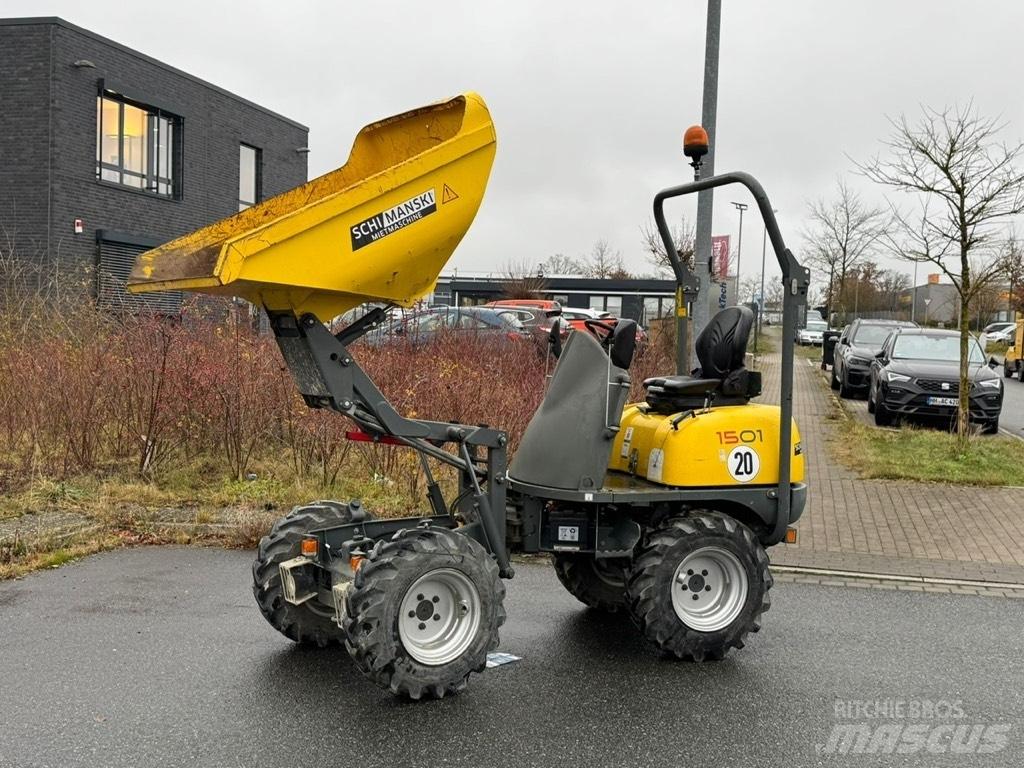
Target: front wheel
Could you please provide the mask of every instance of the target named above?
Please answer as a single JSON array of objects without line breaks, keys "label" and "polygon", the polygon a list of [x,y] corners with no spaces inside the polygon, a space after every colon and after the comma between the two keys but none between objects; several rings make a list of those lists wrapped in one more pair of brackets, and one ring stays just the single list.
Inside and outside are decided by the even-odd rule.
[{"label": "front wheel", "polygon": [[252,568],[253,578],[253,592],[261,613],[274,628],[296,643],[324,647],[342,640],[342,632],[334,620],[334,612],[315,599],[296,605],[285,601],[279,568],[282,563],[300,555],[301,540],[308,532],[320,528],[351,523],[354,517],[351,505],[325,501],[293,509],[288,515],[276,521],[269,534],[261,539]]},{"label": "front wheel", "polygon": [[999,417],[996,417],[985,424],[982,428],[982,434],[998,434],[999,430]]},{"label": "front wheel", "polygon": [[876,426],[889,426],[893,424],[894,419],[892,414],[886,406],[876,398],[873,409],[874,419]]},{"label": "front wheel", "polygon": [[630,613],[644,636],[666,655],[697,661],[720,659],[732,648],[742,648],[746,634],[760,630],[759,619],[770,606],[769,591],[773,582],[766,553],[749,528],[733,518],[712,511],[668,519],[661,527],[648,532],[628,578],[627,593]]},{"label": "front wheel", "polygon": [[439,698],[465,689],[470,673],[484,670],[488,653],[499,645],[498,631],[505,619],[504,601],[505,590],[495,561],[478,542],[461,533],[438,527],[419,527],[399,532],[394,538],[376,545],[356,573],[353,585],[346,597],[346,617],[343,621],[347,648],[358,669],[372,681],[396,694],[416,700],[426,697]]}]

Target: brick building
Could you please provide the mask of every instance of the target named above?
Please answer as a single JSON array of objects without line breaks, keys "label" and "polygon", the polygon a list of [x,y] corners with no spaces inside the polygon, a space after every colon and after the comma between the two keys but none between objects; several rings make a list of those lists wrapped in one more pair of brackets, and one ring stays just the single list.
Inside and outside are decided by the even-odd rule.
[{"label": "brick building", "polygon": [[57,18],[0,19],[0,223],[0,251],[8,279],[17,270],[19,279],[51,294],[82,292],[105,304],[141,302],[172,310],[180,298],[170,293],[127,299],[122,288],[134,257],[140,252],[307,181],[307,127],[150,57]]}]

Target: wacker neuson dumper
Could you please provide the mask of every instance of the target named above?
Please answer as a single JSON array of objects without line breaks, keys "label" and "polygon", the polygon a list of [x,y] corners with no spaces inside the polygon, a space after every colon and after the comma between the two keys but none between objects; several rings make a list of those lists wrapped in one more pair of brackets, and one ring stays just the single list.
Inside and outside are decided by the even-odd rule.
[{"label": "wacker neuson dumper", "polygon": [[[428,483],[422,516],[380,520],[358,502],[320,501],[292,510],[261,540],[253,569],[255,599],[266,620],[294,642],[322,645],[342,641],[359,669],[377,684],[413,700],[459,692],[497,646],[505,617],[503,579],[513,578],[512,553],[550,553],[559,580],[579,600],[595,609],[628,612],[645,637],[665,655],[698,661],[720,658],[758,629],[772,583],[765,548],[783,541],[805,505],[804,460],[792,415],[793,331],[798,306],[805,301],[808,275],[785,246],[767,197],[755,179],[741,172],[699,179],[699,163],[707,141],[687,135],[686,153],[694,159],[696,181],[659,192],[654,203],[655,220],[677,275],[679,315],[693,294],[693,275],[678,256],[663,213],[664,200],[731,183],[745,184],[758,204],[782,272],[785,289],[780,407],[751,403],[761,390],[760,374],[743,365],[753,316],[748,308],[732,307],[720,312],[694,342],[699,369],[648,379],[645,401],[626,406],[636,331],[632,320],[573,332],[562,346],[556,329],[550,343],[558,359],[544,396],[509,465],[506,433],[497,428],[407,418],[397,412],[357,362],[349,347],[387,315],[381,305],[335,334],[327,323],[362,303],[409,307],[428,294],[480,207],[496,148],[495,130],[482,98],[471,93],[374,123],[360,130],[346,166],[138,257],[128,285],[132,292],[181,289],[243,298],[264,308],[286,364],[308,407],[332,409],[354,421],[358,437],[417,450]],[[455,468],[459,491],[445,498],[431,465]]]}]

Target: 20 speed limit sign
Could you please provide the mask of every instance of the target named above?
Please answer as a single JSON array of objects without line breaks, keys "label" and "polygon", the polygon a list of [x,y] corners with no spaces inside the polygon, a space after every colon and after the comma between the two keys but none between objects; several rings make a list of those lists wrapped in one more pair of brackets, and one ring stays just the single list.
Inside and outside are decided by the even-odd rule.
[{"label": "20 speed limit sign", "polygon": [[740,483],[748,483],[756,477],[760,468],[759,454],[751,447],[742,444],[732,449],[727,458],[728,469],[733,479]]}]

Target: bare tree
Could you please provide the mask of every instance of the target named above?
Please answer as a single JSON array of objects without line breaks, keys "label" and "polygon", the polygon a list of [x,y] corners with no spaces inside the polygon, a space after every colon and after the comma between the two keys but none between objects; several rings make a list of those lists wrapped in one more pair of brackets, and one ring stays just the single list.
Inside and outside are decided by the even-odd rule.
[{"label": "bare tree", "polygon": [[560,253],[556,253],[546,259],[542,264],[544,274],[549,275],[576,275],[581,274],[584,270],[579,261]]},{"label": "bare tree", "polygon": [[[661,277],[674,277],[674,271],[668,256],[661,236],[654,224],[650,222],[641,227],[641,243],[648,263],[654,268],[657,275]],[[676,253],[683,263],[688,264],[692,269],[695,250],[695,228],[684,215],[675,228],[670,228],[670,233],[676,248]]]},{"label": "bare tree", "polygon": [[909,213],[891,205],[895,224],[886,234],[887,243],[900,255],[909,260],[934,264],[951,280],[959,295],[960,373],[958,424],[960,448],[965,449],[969,432],[969,315],[971,302],[998,273],[996,254],[1002,232],[999,225],[1008,217],[1024,212],[1024,175],[1016,165],[1024,144],[1007,145],[997,138],[1003,126],[999,121],[979,116],[971,103],[964,108],[924,109],[921,118],[912,124],[905,116],[891,121],[892,133],[886,143],[889,156],[858,166],[869,179],[915,197]]},{"label": "bare tree", "polygon": [[829,275],[825,304],[829,315],[832,311],[834,298],[843,296],[848,272],[876,247],[884,229],[887,217],[883,209],[866,205],[856,191],[850,189],[841,176],[836,178],[836,196],[829,200],[819,199],[808,204],[810,222],[802,234],[809,250],[808,260]]},{"label": "bare tree", "polygon": [[760,290],[760,275],[752,274],[745,277],[741,280],[737,290],[737,303],[742,304],[748,301],[755,302],[756,297]]},{"label": "bare tree", "polygon": [[585,257],[583,263],[584,271],[587,276],[604,279],[617,277],[630,276],[625,268],[621,254],[618,250],[613,250],[606,240],[601,239],[596,242],[590,254]]},{"label": "bare tree", "polygon": [[1000,277],[1008,283],[1007,308],[1011,313],[1024,311],[1024,248],[1012,231],[1003,246],[998,258]]},{"label": "bare tree", "polygon": [[534,298],[544,298],[544,293],[547,287],[547,282],[543,274],[543,268],[531,268],[530,262],[525,259],[508,260],[502,268],[502,279],[501,286],[504,297],[509,299]]}]

